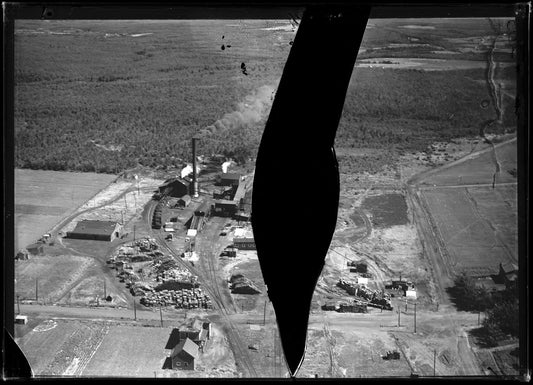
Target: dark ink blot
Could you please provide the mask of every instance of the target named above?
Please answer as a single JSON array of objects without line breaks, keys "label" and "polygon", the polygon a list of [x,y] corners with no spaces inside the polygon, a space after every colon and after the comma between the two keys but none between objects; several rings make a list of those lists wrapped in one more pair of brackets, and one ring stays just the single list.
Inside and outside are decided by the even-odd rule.
[{"label": "dark ink blot", "polygon": [[221,50],[225,50],[225,46],[224,43],[221,47]]},{"label": "dark ink blot", "polygon": [[291,45],[293,45],[293,41],[291,40],[289,43],[289,45],[293,46]]},{"label": "dark ink blot", "polygon": [[243,61],[243,63],[241,63],[241,69],[243,74],[248,75],[246,67],[246,65]]},{"label": "dark ink blot", "polygon": [[231,45],[228,44],[226,47],[229,48],[231,48]]},{"label": "dark ink blot", "polygon": [[224,37],[226,36],[222,35],[222,39],[224,39]]}]

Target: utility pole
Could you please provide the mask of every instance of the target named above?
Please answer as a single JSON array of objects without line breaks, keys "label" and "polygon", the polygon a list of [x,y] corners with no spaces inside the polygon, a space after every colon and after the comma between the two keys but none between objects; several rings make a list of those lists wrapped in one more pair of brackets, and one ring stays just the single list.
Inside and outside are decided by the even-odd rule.
[{"label": "utility pole", "polygon": [[263,325],[264,327],[266,323],[266,314],[267,300],[265,300],[264,309]]},{"label": "utility pole", "polygon": [[416,335],[416,308],[417,304],[415,301],[414,308],[414,332]]},{"label": "utility pole", "polygon": [[136,304],[135,297],[133,302],[134,314],[134,318],[135,322],[137,320],[136,317]]},{"label": "utility pole", "polygon": [[162,312],[162,305],[160,302],[160,317],[161,327],[163,327],[163,323]]},{"label": "utility pole", "polygon": [[434,370],[433,375],[435,378],[436,372],[436,349],[434,349]]},{"label": "utility pole", "polygon": [[105,277],[103,281],[104,285],[104,299],[108,298],[107,297],[106,292],[106,284]]},{"label": "utility pole", "polygon": [[401,311],[399,307],[398,308],[398,327],[400,327],[400,319]]},{"label": "utility pole", "polygon": [[19,298],[20,298],[18,294],[17,297],[17,310],[18,308],[17,314],[20,314],[20,302]]}]

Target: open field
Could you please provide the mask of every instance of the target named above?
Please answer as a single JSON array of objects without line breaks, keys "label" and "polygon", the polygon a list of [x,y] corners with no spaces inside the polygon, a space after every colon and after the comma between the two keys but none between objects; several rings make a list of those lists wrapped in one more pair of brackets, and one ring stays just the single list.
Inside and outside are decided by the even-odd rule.
[{"label": "open field", "polygon": [[105,174],[46,171],[38,171],[22,169],[15,169],[15,250],[25,246],[36,240],[64,218],[71,214],[74,210],[112,182],[117,176]]},{"label": "open field", "polygon": [[[516,257],[516,222],[514,219],[517,213],[505,212],[508,208],[504,201],[495,194],[491,194],[496,200],[488,201],[478,187],[473,196],[468,189],[442,189],[426,190],[422,193],[439,234],[445,244],[450,257],[449,263],[457,273],[464,271],[474,275],[486,275],[498,273],[499,262],[513,261]],[[476,196],[480,199],[485,198],[484,205],[479,211],[476,202]],[[501,232],[502,226],[508,226],[505,232]],[[503,211],[503,216],[496,215],[498,211]],[[491,190],[488,186],[484,191]]]},{"label": "open field", "polygon": [[129,326],[111,326],[108,333],[83,372],[83,377],[142,377],[146,378],[161,377],[235,377],[235,362],[224,335],[220,331],[217,326],[212,326],[212,338],[208,341],[203,354],[199,354],[195,371],[188,371],[164,369],[166,359],[172,351],[165,349],[174,326],[184,328],[184,326],[175,324],[172,328]]},{"label": "open field", "polygon": [[107,332],[107,327],[106,323],[76,321],[54,320],[45,320],[17,342],[27,357],[35,376],[42,376],[79,375],[84,366]]},{"label": "open field", "polygon": [[16,281],[15,288],[16,294],[19,295],[21,300],[27,299],[31,300],[35,300],[36,279],[38,282],[38,296],[39,301],[54,302],[61,298],[75,281],[83,276],[89,268],[94,265],[92,258],[71,255],[47,256],[35,256],[27,260],[17,261],[15,265],[15,277]]},{"label": "open field", "polygon": [[404,357],[395,361],[385,361],[381,357],[386,351],[396,349],[396,344],[393,338],[385,332],[381,331],[370,332],[366,330],[359,332],[355,327],[348,331],[329,330],[327,326],[318,327],[313,325],[308,331],[307,351],[298,377],[312,377],[316,375],[320,378],[327,377],[353,378],[366,377],[408,377],[411,372]]},{"label": "open field", "polygon": [[[109,277],[93,275],[83,279],[68,292],[59,302],[61,304],[80,306],[85,306],[89,305],[96,306],[104,306],[108,305],[113,306],[121,306],[126,307],[128,306],[128,302],[123,293],[118,293]],[[112,296],[112,300],[108,302],[104,299],[108,296]],[[104,280],[106,281],[105,288],[105,297],[104,294]]]},{"label": "open field", "polygon": [[165,346],[170,335],[172,328],[124,326],[112,326],[98,349],[83,372],[83,376],[98,377],[154,377],[154,372],[161,376],[165,359],[169,351],[165,350]]}]

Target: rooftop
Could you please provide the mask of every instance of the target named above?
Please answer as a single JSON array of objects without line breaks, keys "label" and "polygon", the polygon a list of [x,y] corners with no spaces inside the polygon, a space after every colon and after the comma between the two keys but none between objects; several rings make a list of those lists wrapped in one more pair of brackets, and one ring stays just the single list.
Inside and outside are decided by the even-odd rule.
[{"label": "rooftop", "polygon": [[116,228],[117,222],[110,221],[88,220],[83,220],[78,222],[75,228],[72,232],[77,233],[96,234],[111,235]]},{"label": "rooftop", "polygon": [[178,354],[182,351],[186,353],[190,356],[195,359],[198,358],[198,347],[191,339],[187,338],[185,338],[180,341],[175,347],[172,352],[172,357],[176,356]]}]

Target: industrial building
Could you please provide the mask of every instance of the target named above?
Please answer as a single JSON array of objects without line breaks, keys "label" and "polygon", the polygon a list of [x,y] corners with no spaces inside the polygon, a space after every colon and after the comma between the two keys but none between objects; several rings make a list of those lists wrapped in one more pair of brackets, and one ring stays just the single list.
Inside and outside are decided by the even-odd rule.
[{"label": "industrial building", "polygon": [[233,237],[233,242],[234,246],[240,250],[256,250],[256,248],[255,241],[253,237],[235,237],[234,239]]},{"label": "industrial building", "polygon": [[227,217],[231,217],[237,213],[239,208],[239,207],[238,203],[233,200],[216,200],[214,206],[214,214],[218,216]]},{"label": "industrial building", "polygon": [[214,214],[218,216],[227,217],[234,217],[238,212],[242,212],[245,210],[245,206],[244,202],[246,194],[246,183],[241,178],[239,174],[223,174],[218,176],[219,182],[225,186],[230,185],[232,190],[225,190],[214,194],[215,198],[219,198],[215,201],[214,208]]},{"label": "industrial building", "polygon": [[192,187],[190,181],[186,179],[182,178],[172,178],[165,181],[158,189],[160,194],[164,196],[175,197],[180,198],[186,195],[191,193],[191,189]]},{"label": "industrial building", "polygon": [[83,220],[78,222],[74,230],[70,232],[67,232],[67,238],[94,240],[107,241],[112,241],[115,239],[120,237],[122,233],[122,227],[119,223],[111,221],[87,220]]},{"label": "industrial building", "polygon": [[216,184],[220,186],[238,186],[240,181],[241,181],[241,175],[236,173],[222,173],[224,174],[219,174],[217,177]]}]

